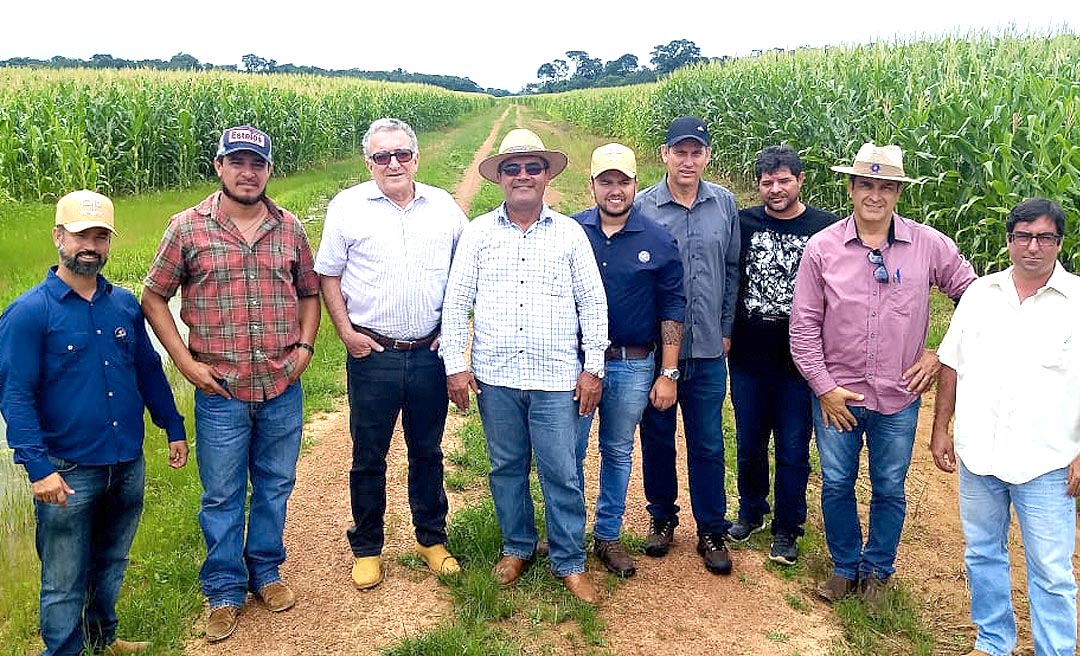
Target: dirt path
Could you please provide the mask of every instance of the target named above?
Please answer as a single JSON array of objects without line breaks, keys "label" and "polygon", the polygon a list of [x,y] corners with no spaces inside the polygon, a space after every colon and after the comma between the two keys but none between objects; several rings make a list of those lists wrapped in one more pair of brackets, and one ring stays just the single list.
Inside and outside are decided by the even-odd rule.
[{"label": "dirt path", "polygon": [[[275,616],[252,600],[242,612],[237,633],[225,642],[209,646],[200,638],[191,639],[186,654],[223,655],[377,654],[381,649],[432,628],[447,619],[451,606],[448,593],[427,572],[412,570],[395,559],[412,553],[413,535],[406,495],[407,463],[399,424],[388,457],[385,561],[389,570],[386,581],[373,591],[357,592],[350,583],[351,554],[344,536],[350,521],[348,482],[351,449],[345,400],[337,411],[316,417],[305,428],[307,440],[315,445],[300,460],[284,536],[289,556],[281,572],[299,594],[295,609]],[[677,529],[675,547],[666,559],[638,558],[638,574],[601,598],[601,614],[607,623],[606,644],[617,655],[730,653],[744,655],[809,655],[843,653],[840,627],[832,610],[815,599],[810,578],[786,580],[766,567],[765,552],[747,548],[734,551],[735,575],[720,578],[706,573],[694,551],[695,539],[686,486],[685,451],[680,445],[679,464],[684,523]],[[928,450],[932,395],[925,397],[910,476],[908,517],[898,559],[898,575],[924,602],[923,614],[938,637],[958,636],[938,654],[967,653],[973,634],[967,618],[967,594],[962,562],[963,542],[957,512],[956,477],[943,475],[934,468]],[[648,531],[639,460],[635,457],[625,522],[626,529],[643,536]],[[490,150],[507,114],[501,115],[457,190],[458,203],[467,208],[480,183],[475,166]],[[595,504],[598,460],[594,439],[586,462],[588,507]],[[819,476],[813,475],[809,492],[811,519],[820,529]],[[464,419],[451,411],[443,448],[449,452],[457,447],[454,436]],[[1025,608],[1020,608],[1022,639],[1019,654],[1031,654]],[[598,584],[604,579],[603,567],[590,558],[590,574]],[[450,494],[451,515],[467,503],[460,495]],[[864,513],[869,490],[864,471],[859,492]],[[1022,564],[1014,548],[1014,580],[1022,582]],[[729,514],[734,515],[738,500],[729,499]],[[199,635],[206,615],[194,627]]]}]

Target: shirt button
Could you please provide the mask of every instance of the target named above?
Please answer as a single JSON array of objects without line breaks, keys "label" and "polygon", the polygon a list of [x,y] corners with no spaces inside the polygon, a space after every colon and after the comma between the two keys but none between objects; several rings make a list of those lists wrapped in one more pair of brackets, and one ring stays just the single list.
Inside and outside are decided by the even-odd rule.
[{"label": "shirt button", "polygon": [[100,329],[98,329],[94,332],[99,335],[103,333],[102,332]]},{"label": "shirt button", "polygon": [[252,306],[258,306],[259,302],[258,303],[258,299],[252,298],[250,302]]},{"label": "shirt button", "polygon": [[104,366],[109,366],[109,361],[107,360],[104,361]]},{"label": "shirt button", "polygon": [[259,326],[258,324],[254,324],[252,325],[252,329],[254,332],[258,332],[259,330]]},{"label": "shirt button", "polygon": [[112,424],[113,427],[117,427],[118,425],[118,421],[113,421]]},{"label": "shirt button", "polygon": [[608,263],[603,261],[602,266],[606,267]]},{"label": "shirt button", "polygon": [[70,351],[72,351],[74,348],[74,346],[70,344],[67,346],[67,350]]},{"label": "shirt button", "polygon": [[107,396],[111,398],[112,396],[113,398],[113,392],[109,391],[108,393],[107,391]]},{"label": "shirt button", "polygon": [[256,278],[256,274],[252,272],[253,273],[249,273],[249,279],[255,280],[254,279]]}]

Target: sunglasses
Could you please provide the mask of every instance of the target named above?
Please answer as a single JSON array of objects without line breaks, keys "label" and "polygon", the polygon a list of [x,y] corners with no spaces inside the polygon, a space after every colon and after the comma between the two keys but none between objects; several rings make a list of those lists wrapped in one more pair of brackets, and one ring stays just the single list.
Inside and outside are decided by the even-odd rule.
[{"label": "sunglasses", "polygon": [[413,159],[414,155],[413,151],[408,149],[399,149],[392,151],[380,151],[372,154],[370,158],[376,165],[388,165],[392,157],[400,164],[404,164],[409,162]]},{"label": "sunglasses", "polygon": [[870,263],[876,267],[873,271],[873,276],[876,281],[880,283],[888,283],[890,278],[888,270],[885,266],[883,256],[879,249],[874,249],[869,252],[867,256]]},{"label": "sunglasses", "polygon": [[546,163],[531,162],[523,165],[516,163],[504,164],[499,169],[500,173],[510,176],[518,176],[523,169],[528,175],[533,176],[538,175],[549,167]]},{"label": "sunglasses", "polygon": [[1008,241],[1023,247],[1029,246],[1033,239],[1036,241],[1039,247],[1050,247],[1060,244],[1063,236],[1056,233],[1042,233],[1034,234],[1026,232],[1012,232],[1007,234]]}]

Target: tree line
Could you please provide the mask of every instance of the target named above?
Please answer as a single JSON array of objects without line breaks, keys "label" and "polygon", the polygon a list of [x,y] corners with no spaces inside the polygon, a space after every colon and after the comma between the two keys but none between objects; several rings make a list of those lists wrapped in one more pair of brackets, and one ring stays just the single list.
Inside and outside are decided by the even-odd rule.
[{"label": "tree line", "polygon": [[681,67],[711,60],[701,55],[699,47],[692,40],[678,39],[665,44],[656,45],[649,54],[652,67],[639,65],[638,57],[629,53],[607,62],[589,56],[587,52],[579,50],[566,51],[566,59],[559,58],[541,65],[537,71],[538,82],[527,85],[523,91],[527,93],[551,93],[591,87],[612,87],[650,82]]}]

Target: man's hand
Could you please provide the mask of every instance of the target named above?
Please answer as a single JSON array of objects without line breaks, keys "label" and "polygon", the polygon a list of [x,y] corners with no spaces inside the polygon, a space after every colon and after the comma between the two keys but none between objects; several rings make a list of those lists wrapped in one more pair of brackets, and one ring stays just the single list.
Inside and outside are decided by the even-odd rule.
[{"label": "man's hand", "polygon": [[914,394],[921,394],[928,389],[931,383],[936,377],[941,367],[940,361],[935,350],[925,349],[915,364],[902,373],[902,380],[907,382],[906,390]]},{"label": "man's hand", "polygon": [[582,371],[578,379],[574,394],[574,400],[579,402],[579,415],[584,416],[591,414],[597,406],[601,397],[603,385],[601,379],[595,375],[586,371]]},{"label": "man's hand", "polygon": [[933,429],[930,442],[930,448],[934,463],[939,469],[948,473],[956,472],[956,459],[953,440],[947,430],[937,429]]},{"label": "man's hand", "polygon": [[295,347],[297,354],[295,367],[289,379],[290,384],[300,379],[301,376],[308,367],[313,357],[313,353],[305,348]]},{"label": "man's hand", "polygon": [[373,339],[365,334],[352,330],[341,335],[344,344],[349,354],[356,358],[364,358],[370,355],[371,352],[383,352],[384,348]]},{"label": "man's hand", "polygon": [[857,422],[847,406],[847,401],[863,401],[863,395],[849,391],[842,387],[838,386],[819,397],[823,421],[826,427],[832,427],[845,431],[849,431],[855,428]]},{"label": "man's hand", "polygon": [[71,495],[75,494],[75,490],[69,487],[58,471],[53,473],[32,483],[32,491],[35,499],[44,503],[57,504],[63,507],[67,507],[67,497]]},{"label": "man's hand", "polygon": [[1067,485],[1067,494],[1073,497],[1080,496],[1080,454],[1073,459],[1068,468],[1066,481]]},{"label": "man's hand", "polygon": [[189,452],[188,444],[183,440],[169,441],[169,459],[168,463],[170,467],[176,469],[184,467],[187,463]]},{"label": "man's hand", "polygon": [[723,337],[722,340],[722,344],[723,352],[725,357],[729,355],[730,350],[732,341],[731,338]]},{"label": "man's hand", "polygon": [[651,403],[657,410],[664,411],[671,407],[676,402],[677,383],[669,378],[661,375],[655,381],[650,392],[649,398]]},{"label": "man's hand", "polygon": [[207,394],[216,394],[227,399],[233,398],[229,393],[218,381],[224,378],[213,366],[193,359],[188,363],[182,366],[178,364],[178,368],[184,377],[188,380],[197,388]]},{"label": "man's hand", "polygon": [[471,371],[465,371],[447,376],[447,389],[450,400],[462,411],[468,410],[469,404],[469,394],[470,390],[477,394],[481,394],[478,385]]}]

